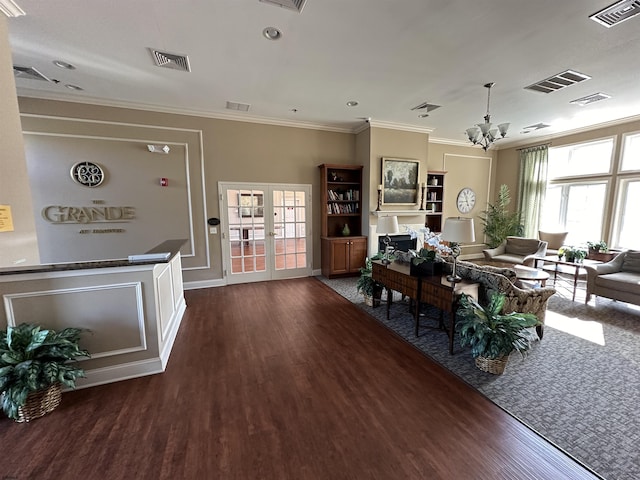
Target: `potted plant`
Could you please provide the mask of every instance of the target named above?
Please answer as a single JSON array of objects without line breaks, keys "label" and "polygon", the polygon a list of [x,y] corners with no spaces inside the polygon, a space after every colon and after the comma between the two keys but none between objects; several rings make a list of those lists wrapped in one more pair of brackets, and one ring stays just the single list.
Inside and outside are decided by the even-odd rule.
[{"label": "potted plant", "polygon": [[490,248],[496,248],[505,240],[507,236],[523,236],[523,226],[520,221],[520,214],[517,212],[509,212],[507,207],[511,201],[508,187],[506,184],[502,184],[499,189],[497,202],[494,204],[488,204],[488,209],[480,214],[480,219],[483,224],[485,234],[488,240],[487,243]]},{"label": "potted plant", "polygon": [[381,254],[378,254],[373,257],[365,259],[365,266],[360,268],[360,276],[356,284],[357,292],[363,294],[364,298],[365,304],[372,307],[378,306],[381,300],[383,285],[372,279],[372,260],[381,258]]},{"label": "potted plant", "polygon": [[563,246],[563,250],[566,262],[573,262],[580,263],[587,256],[587,252],[583,247]]},{"label": "potted plant", "polygon": [[442,260],[435,249],[422,248],[413,253],[416,255],[412,257],[410,265],[410,274],[417,276],[424,276],[441,275],[443,265]]},{"label": "potted plant", "polygon": [[78,328],[66,328],[58,332],[41,328],[40,326],[23,323],[15,327],[8,327],[6,331],[0,331],[0,392],[2,392],[2,408],[7,416],[19,422],[27,421],[44,415],[54,410],[60,402],[62,385],[73,388],[78,377],[84,377],[84,370],[76,366],[74,362],[78,357],[89,356],[87,351],[79,348],[78,341],[83,330]]},{"label": "potted plant", "polygon": [[607,243],[603,240],[596,242],[587,242],[588,249],[588,253],[587,258],[604,262],[608,262],[615,256],[615,252],[610,252]]},{"label": "potted plant", "polygon": [[511,352],[517,350],[524,358],[531,346],[531,342],[538,338],[533,328],[541,324],[536,316],[530,313],[517,313],[501,314],[505,301],[505,296],[501,294],[495,294],[490,298],[488,306],[482,307],[473,297],[463,294],[460,300],[460,307],[457,312],[457,320],[456,327],[460,335],[460,342],[462,346],[470,346],[472,355],[478,368],[489,373],[502,374]]}]

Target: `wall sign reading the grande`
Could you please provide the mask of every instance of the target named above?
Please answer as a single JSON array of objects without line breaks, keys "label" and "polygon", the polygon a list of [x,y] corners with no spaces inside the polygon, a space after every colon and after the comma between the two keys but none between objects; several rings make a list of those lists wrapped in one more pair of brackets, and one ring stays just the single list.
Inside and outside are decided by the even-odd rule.
[{"label": "wall sign reading the grande", "polygon": [[97,223],[126,222],[135,219],[135,207],[127,206],[106,206],[99,203],[103,201],[94,201],[94,205],[90,206],[70,206],[52,205],[44,207],[42,211],[42,215],[44,219],[51,223],[58,224],[82,224]]}]

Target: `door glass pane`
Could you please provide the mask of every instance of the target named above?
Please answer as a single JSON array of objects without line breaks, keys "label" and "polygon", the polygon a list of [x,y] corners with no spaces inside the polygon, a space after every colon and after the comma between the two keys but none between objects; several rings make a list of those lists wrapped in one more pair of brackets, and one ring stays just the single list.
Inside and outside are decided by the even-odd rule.
[{"label": "door glass pane", "polygon": [[622,201],[620,216],[620,230],[618,243],[618,247],[630,249],[640,249],[640,222],[638,222],[638,217],[637,208],[640,203],[640,181],[631,181],[626,184],[625,192]]},{"label": "door glass pane", "polygon": [[264,190],[237,190],[227,189],[228,237],[230,241],[231,269],[231,274],[266,271],[265,250],[264,199]]},{"label": "door glass pane", "polygon": [[[306,216],[305,209],[305,193],[301,191],[279,190],[281,191],[273,191],[273,199],[274,205],[279,205],[274,210],[275,246],[275,265],[277,270],[302,268],[306,267],[306,231],[303,223]],[[300,260],[301,255],[305,260]]]}]

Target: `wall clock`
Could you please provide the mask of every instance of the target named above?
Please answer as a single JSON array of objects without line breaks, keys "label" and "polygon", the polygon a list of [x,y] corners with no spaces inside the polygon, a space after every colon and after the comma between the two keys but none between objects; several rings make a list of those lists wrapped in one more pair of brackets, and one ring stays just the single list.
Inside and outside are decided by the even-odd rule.
[{"label": "wall clock", "polygon": [[462,213],[466,213],[470,212],[473,208],[475,204],[476,198],[475,192],[471,188],[465,187],[458,193],[457,200],[457,206],[458,210]]}]

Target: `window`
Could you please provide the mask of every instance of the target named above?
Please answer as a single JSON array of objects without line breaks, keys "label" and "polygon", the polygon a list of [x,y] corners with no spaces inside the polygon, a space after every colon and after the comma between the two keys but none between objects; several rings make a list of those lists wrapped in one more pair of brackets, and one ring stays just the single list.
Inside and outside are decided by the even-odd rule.
[{"label": "window", "polygon": [[607,191],[611,176],[614,139],[609,138],[591,142],[558,147],[549,148],[548,181],[540,226],[541,230],[556,231],[568,231],[567,244],[581,245],[587,242],[601,239],[604,231],[604,215],[607,198]]},{"label": "window", "polygon": [[640,170],[640,132],[635,134],[629,134],[624,136],[623,153],[620,170],[625,171]]},{"label": "window", "polygon": [[548,186],[546,194],[541,225],[541,230],[556,231],[565,230],[569,232],[565,243],[578,245],[583,244],[593,239],[601,239],[603,229],[603,213],[606,197],[607,181],[584,183],[563,183]]},{"label": "window", "polygon": [[613,148],[614,143],[613,138],[599,140],[599,141],[553,148],[549,148],[548,175],[548,179],[610,173]]},{"label": "window", "polygon": [[626,179],[621,182],[621,186],[619,196],[618,223],[616,232],[617,236],[615,244],[625,248],[640,249],[640,224],[637,220],[638,216],[637,209],[634,213],[634,207],[640,206],[640,179]]}]

